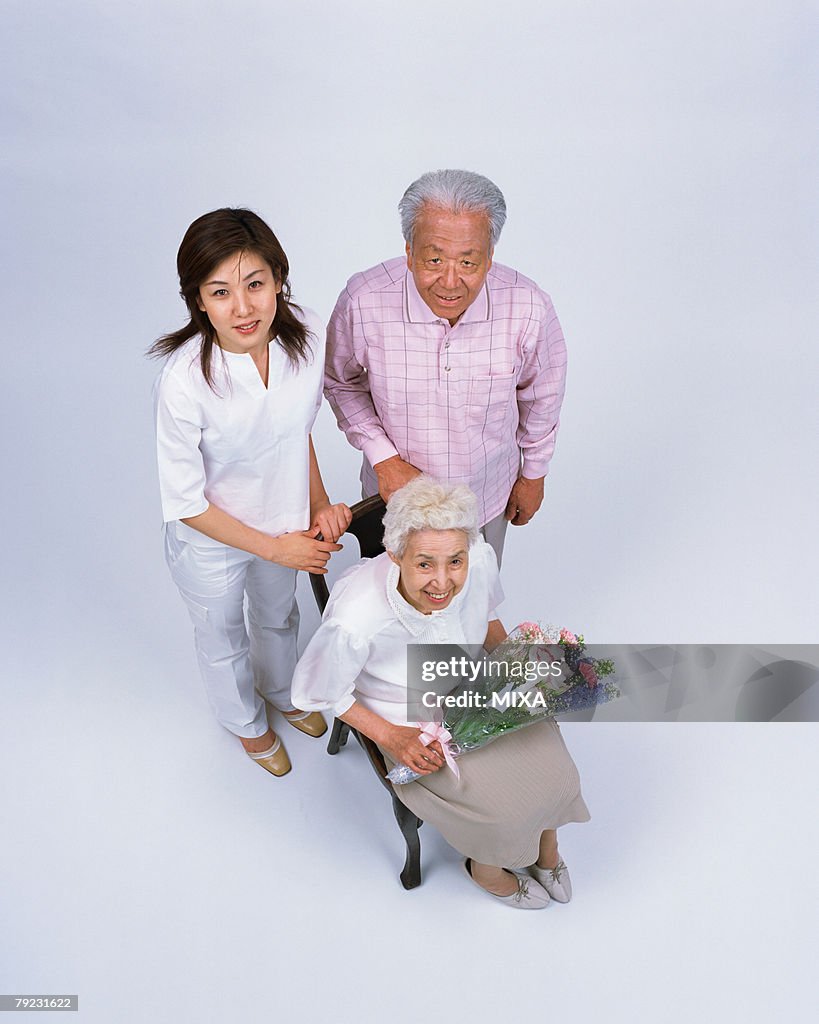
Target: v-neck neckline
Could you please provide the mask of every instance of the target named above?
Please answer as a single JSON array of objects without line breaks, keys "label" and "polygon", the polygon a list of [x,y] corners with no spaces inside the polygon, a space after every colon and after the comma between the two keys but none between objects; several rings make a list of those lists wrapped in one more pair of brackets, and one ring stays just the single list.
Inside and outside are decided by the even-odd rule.
[{"label": "v-neck neckline", "polygon": [[[260,388],[266,393],[270,390],[271,359],[270,348],[272,341],[268,343],[267,358],[267,381],[262,375],[251,353],[247,352],[240,353],[220,348],[223,357],[229,374],[231,366],[240,369],[240,376],[245,382],[245,386],[250,386],[251,380],[253,389]],[[248,376],[248,371],[244,368],[249,364],[252,369]]]},{"label": "v-neck neckline", "polygon": [[266,361],[265,373],[263,374],[256,361],[250,353],[248,353],[261,382],[266,392],[269,390],[270,368],[270,342],[268,342],[265,363]]}]

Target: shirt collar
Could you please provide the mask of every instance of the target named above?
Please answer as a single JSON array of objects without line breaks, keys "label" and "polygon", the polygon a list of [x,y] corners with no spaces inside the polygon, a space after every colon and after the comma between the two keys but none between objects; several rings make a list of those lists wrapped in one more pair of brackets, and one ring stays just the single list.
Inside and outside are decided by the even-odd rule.
[{"label": "shirt collar", "polygon": [[[408,268],[405,277],[405,292],[407,319],[412,323],[435,323],[442,319],[435,314],[424,301],[417,289],[412,273]],[[488,321],[490,317],[490,301],[488,285],[486,280],[480,292],[457,322],[456,326],[461,323]]]}]

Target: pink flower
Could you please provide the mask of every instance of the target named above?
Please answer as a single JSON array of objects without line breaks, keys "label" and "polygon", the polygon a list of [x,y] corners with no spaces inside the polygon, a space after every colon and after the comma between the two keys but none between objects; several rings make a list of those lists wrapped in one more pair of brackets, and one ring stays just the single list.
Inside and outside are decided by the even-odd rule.
[{"label": "pink flower", "polygon": [[582,661],[579,665],[579,670],[590,689],[592,689],[596,687],[598,683],[598,677],[592,664],[586,661]]},{"label": "pink flower", "polygon": [[521,638],[525,641],[532,643],[540,642],[544,639],[543,634],[538,623],[532,622],[523,622],[518,627],[518,632]]},{"label": "pink flower", "polygon": [[560,639],[566,643],[573,645],[577,644],[577,636],[565,628],[561,630]]}]

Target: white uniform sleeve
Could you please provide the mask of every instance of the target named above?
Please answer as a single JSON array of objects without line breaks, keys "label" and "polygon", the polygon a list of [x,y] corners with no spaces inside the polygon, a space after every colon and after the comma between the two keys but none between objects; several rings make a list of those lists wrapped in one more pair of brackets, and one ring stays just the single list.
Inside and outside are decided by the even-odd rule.
[{"label": "white uniform sleeve", "polygon": [[357,679],[369,657],[369,643],[363,638],[353,634],[333,618],[322,622],[310,641],[296,667],[291,686],[291,700],[296,707],[306,711],[331,710],[335,716],[343,715],[355,701],[354,692]]},{"label": "white uniform sleeve", "polygon": [[199,446],[203,428],[200,411],[196,403],[178,384],[171,375],[161,374],[155,386],[154,397],[160,491],[164,521],[168,522],[201,514],[209,507],[204,491],[206,479],[203,461]]}]

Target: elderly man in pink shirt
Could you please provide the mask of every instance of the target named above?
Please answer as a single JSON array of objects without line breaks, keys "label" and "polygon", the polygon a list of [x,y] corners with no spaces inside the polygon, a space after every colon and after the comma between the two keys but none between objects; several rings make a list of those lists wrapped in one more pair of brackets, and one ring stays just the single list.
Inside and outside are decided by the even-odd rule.
[{"label": "elderly man in pink shirt", "polygon": [[494,249],[506,218],[504,195],[488,178],[463,170],[441,170],[425,174],[408,187],[399,205],[407,253],[352,276],[340,296],[329,323],[324,388],[338,422],[351,444],[364,453],[361,481],[365,495],[380,493],[387,502],[392,493],[421,471],[447,481],[467,484],[478,496],[483,533],[501,560],[506,524],[526,525],[542,504],[545,477],[554,448],[564,390],[566,355],[563,335],[550,297],[528,278],[493,261]]}]

